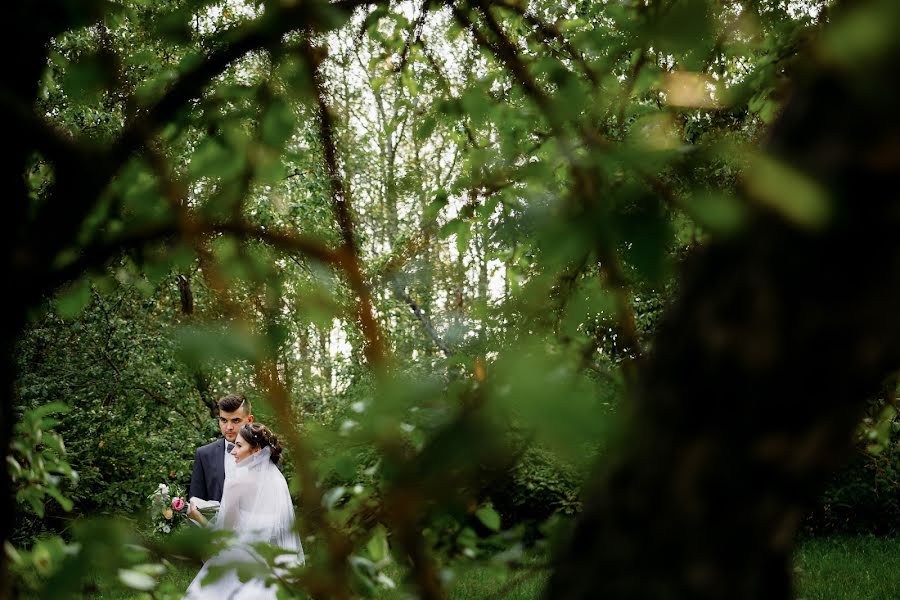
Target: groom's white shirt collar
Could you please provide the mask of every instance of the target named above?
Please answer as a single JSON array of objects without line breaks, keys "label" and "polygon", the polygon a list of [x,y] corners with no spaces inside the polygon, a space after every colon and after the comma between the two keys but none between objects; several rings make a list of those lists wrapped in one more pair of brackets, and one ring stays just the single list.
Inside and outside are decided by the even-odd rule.
[{"label": "groom's white shirt collar", "polygon": [[229,442],[225,439],[224,442],[223,449],[225,450],[223,458],[224,464],[224,468],[226,479],[236,466],[235,458],[227,451]]}]

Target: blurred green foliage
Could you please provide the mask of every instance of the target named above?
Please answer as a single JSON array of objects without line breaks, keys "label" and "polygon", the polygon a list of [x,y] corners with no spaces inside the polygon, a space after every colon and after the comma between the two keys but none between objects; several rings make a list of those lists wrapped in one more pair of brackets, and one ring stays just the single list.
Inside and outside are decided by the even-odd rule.
[{"label": "blurred green foliage", "polygon": [[[91,588],[79,573],[109,554],[113,584],[153,590],[166,549],[143,550],[122,525],[81,519],[118,514],[140,529],[142,500],[161,482],[187,483],[195,448],[218,435],[209,407],[224,392],[247,391],[258,419],[284,434],[296,426],[308,452],[284,467],[294,493],[301,497],[304,467],[322,497],[318,506],[301,505],[301,531],[311,523],[343,533],[352,549],[347,575],[358,593],[373,594],[395,554],[414,561],[415,544],[401,541],[413,529],[437,557],[514,562],[560,516],[578,512],[585,474],[613,435],[629,396],[629,364],[652,350],[652,334],[666,303],[677,288],[677,265],[708,238],[734,235],[760,214],[771,213],[815,231],[832,217],[827,193],[756,148],[777,115],[798,56],[813,49],[867,54],[883,32],[868,12],[857,14],[816,44],[828,20],[828,2],[666,0],[655,2],[596,2],[458,3],[457,12],[428,3],[374,3],[348,15],[321,1],[300,15],[290,3],[126,0],[107,5],[92,25],[74,21],[53,38],[36,102],[39,112],[73,139],[99,145],[109,142],[229,45],[273,37],[206,74],[195,95],[179,104],[128,159],[54,258],[57,269],[110,247],[109,256],[33,311],[17,350],[19,419],[11,459],[21,503],[11,554],[22,589],[76,592]],[[369,340],[359,326],[360,296],[345,268],[310,252],[310,239],[348,259],[339,217],[340,201],[351,207],[359,266],[386,349],[384,365],[366,361]],[[55,180],[53,161],[35,152],[26,177],[34,206],[46,202]],[[329,570],[323,530],[307,530],[312,572]],[[880,481],[892,479],[892,445],[873,460]],[[825,505],[842,506],[844,493],[859,499],[855,483],[838,483]],[[259,373],[273,373],[290,403],[285,411]],[[315,100],[326,95],[334,165]],[[312,65],[324,79],[323,90],[313,90]],[[56,422],[49,414],[63,405],[72,409]],[[78,486],[53,479],[78,472]],[[336,195],[331,167],[344,186]]]}]

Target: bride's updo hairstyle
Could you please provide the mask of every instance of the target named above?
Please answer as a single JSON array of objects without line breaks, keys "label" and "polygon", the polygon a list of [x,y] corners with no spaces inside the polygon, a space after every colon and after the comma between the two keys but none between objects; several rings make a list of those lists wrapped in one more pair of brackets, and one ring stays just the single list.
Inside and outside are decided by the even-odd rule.
[{"label": "bride's updo hairstyle", "polygon": [[239,435],[254,449],[262,449],[268,446],[271,448],[271,461],[278,465],[282,452],[282,447],[276,435],[268,428],[264,425],[259,423],[246,423],[239,431]]}]

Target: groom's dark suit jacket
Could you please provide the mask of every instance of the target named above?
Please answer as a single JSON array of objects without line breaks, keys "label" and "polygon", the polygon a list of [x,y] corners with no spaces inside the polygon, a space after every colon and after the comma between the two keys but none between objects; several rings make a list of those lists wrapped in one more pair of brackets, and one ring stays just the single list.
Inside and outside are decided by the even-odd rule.
[{"label": "groom's dark suit jacket", "polygon": [[225,477],[224,464],[225,440],[222,438],[196,449],[188,497],[196,497],[207,500],[221,501],[222,497]]}]

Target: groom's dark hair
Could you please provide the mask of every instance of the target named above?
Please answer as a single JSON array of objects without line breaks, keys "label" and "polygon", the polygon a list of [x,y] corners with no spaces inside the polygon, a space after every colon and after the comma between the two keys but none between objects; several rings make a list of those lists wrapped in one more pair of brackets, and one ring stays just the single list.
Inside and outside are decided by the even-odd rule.
[{"label": "groom's dark hair", "polygon": [[219,411],[232,412],[243,406],[246,415],[252,414],[250,401],[242,394],[229,394],[224,396],[217,401],[217,404]]}]

